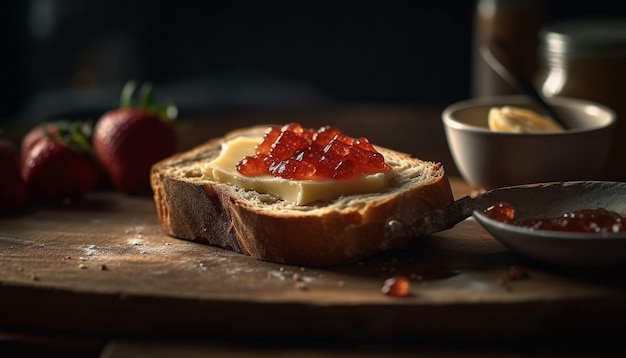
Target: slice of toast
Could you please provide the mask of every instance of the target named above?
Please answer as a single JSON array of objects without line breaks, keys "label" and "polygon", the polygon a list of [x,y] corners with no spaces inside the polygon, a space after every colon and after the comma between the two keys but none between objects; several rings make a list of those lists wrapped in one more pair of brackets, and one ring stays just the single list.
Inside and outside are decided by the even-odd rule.
[{"label": "slice of toast", "polygon": [[351,263],[408,243],[419,230],[397,230],[398,227],[415,225],[425,216],[434,210],[443,208],[454,202],[448,179],[441,163],[423,161],[407,154],[380,147],[376,149],[383,154],[393,173],[388,187],[377,193],[343,196],[329,202],[306,205],[295,205],[270,194],[264,194],[215,181],[202,175],[202,167],[220,154],[221,144],[234,137],[245,134],[263,134],[269,125],[239,129],[219,138],[212,139],[192,149],[162,160],[152,167],[151,181],[158,217],[162,230],[173,237],[201,242],[233,250],[263,260],[293,265],[312,266],[325,266]]}]

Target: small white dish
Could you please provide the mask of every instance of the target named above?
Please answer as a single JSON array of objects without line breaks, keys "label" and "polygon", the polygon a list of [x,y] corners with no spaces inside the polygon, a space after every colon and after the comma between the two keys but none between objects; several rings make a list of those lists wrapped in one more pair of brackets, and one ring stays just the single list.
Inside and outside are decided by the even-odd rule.
[{"label": "small white dish", "polygon": [[499,202],[508,202],[516,208],[516,222],[528,219],[557,217],[568,211],[602,208],[614,211],[624,216],[626,212],[626,182],[581,181],[517,186],[492,190],[481,195],[476,200],[476,205],[472,215],[484,228],[503,244],[519,255],[543,262],[564,265],[600,266],[621,265],[626,264],[626,232],[612,233],[591,233],[538,230],[507,223],[492,219],[485,214],[484,210]]},{"label": "small white dish", "polygon": [[451,104],[442,111],[442,120],[448,145],[454,162],[462,177],[474,188],[489,190],[496,188],[535,183],[580,180],[600,180],[603,176],[607,165],[621,165],[621,163],[608,163],[616,123],[616,115],[613,110],[598,103],[572,98],[552,98],[549,102],[571,129],[561,132],[527,133],[495,132],[489,129],[488,120],[490,108],[509,106],[532,109],[541,113],[527,96],[516,95],[474,98]]}]

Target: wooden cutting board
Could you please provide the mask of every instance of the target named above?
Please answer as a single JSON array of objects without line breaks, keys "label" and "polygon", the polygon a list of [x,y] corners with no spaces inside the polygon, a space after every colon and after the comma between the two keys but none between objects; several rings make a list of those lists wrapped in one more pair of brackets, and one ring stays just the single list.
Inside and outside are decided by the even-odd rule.
[{"label": "wooden cutting board", "polygon": [[[152,199],[148,197],[130,197],[115,193],[91,193],[84,202],[57,208],[38,208],[23,216],[0,219],[0,327],[87,332],[108,334],[185,332],[287,335],[310,337],[382,338],[512,336],[575,332],[621,327],[625,321],[626,280],[621,269],[609,268],[595,270],[551,267],[523,260],[498,243],[471,218],[449,230],[417,239],[410,246],[352,265],[327,268],[298,267],[259,261],[230,251],[169,237],[160,232]],[[381,292],[384,279],[400,274],[411,278],[411,296],[402,298],[390,297]],[[508,276],[512,265],[521,268],[529,275],[526,279],[514,280]],[[463,183],[457,180],[452,182],[457,194]]]}]

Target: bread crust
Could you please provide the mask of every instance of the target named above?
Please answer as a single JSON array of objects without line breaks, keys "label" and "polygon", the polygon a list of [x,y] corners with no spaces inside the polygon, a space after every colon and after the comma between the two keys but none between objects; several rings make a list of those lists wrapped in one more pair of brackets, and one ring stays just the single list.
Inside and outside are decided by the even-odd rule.
[{"label": "bread crust", "polygon": [[[269,125],[241,129],[208,141],[188,151],[176,154],[157,163],[152,167],[151,181],[158,218],[163,231],[170,236],[204,243],[228,249],[266,261],[303,266],[326,266],[353,263],[368,257],[406,244],[413,239],[419,228],[411,228],[430,212],[448,206],[453,200],[450,184],[441,163],[428,162],[385,148],[376,148],[386,157],[393,157],[393,161],[411,173],[395,176],[388,192],[344,197],[331,202],[297,207],[273,198],[269,195],[246,191],[228,184],[219,183],[202,176],[200,166],[219,154],[221,143],[230,138],[247,133],[263,133]],[[408,230],[392,230],[389,220],[404,224]],[[403,171],[391,163],[393,170]],[[418,175],[414,179],[407,175]]]}]

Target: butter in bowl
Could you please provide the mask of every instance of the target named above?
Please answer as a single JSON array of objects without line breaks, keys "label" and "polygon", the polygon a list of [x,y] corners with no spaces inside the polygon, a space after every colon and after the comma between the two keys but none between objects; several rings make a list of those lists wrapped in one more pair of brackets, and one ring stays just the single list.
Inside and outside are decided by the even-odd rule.
[{"label": "butter in bowl", "polygon": [[487,190],[516,185],[566,181],[602,180],[607,167],[616,121],[616,116],[613,110],[603,105],[586,100],[570,98],[553,98],[548,101],[567,125],[565,130],[541,115],[542,111],[525,96],[511,95],[468,99],[449,105],[442,113],[443,124],[448,145],[457,168],[462,177],[473,187],[480,190]]}]

